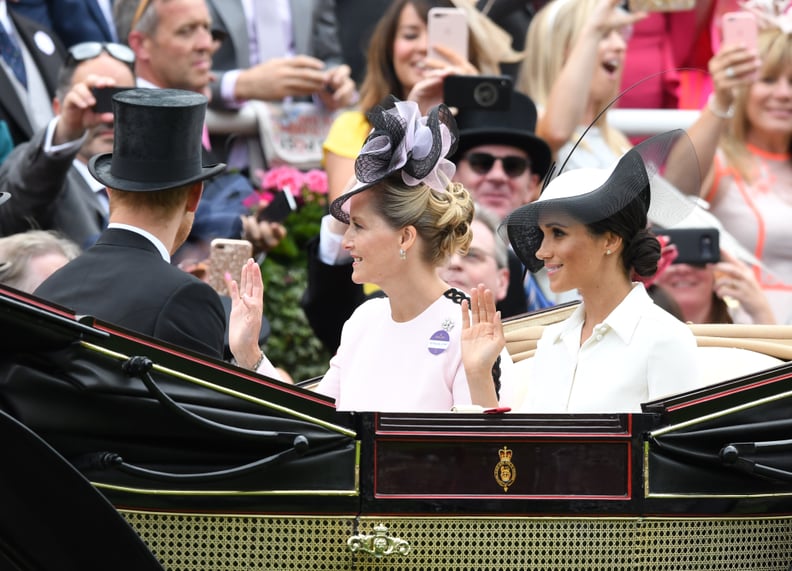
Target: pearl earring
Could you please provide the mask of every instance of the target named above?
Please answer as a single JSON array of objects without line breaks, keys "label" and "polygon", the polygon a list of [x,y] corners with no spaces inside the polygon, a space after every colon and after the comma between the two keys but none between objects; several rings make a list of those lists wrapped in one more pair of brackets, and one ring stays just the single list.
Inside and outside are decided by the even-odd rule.
[{"label": "pearl earring", "polygon": [[402,260],[406,260],[407,258],[406,252],[404,249],[400,249],[399,252],[400,257]]},{"label": "pearl earring", "polygon": [[611,255],[611,250],[609,249],[606,250],[606,255]]}]

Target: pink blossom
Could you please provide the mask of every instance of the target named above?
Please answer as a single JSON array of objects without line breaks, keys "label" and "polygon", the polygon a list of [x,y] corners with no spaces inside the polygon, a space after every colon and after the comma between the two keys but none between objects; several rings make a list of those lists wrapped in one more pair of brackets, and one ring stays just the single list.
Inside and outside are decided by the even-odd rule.
[{"label": "pink blossom", "polygon": [[304,183],[310,191],[321,194],[326,194],[328,191],[328,186],[327,175],[325,171],[316,169],[312,169],[304,174]]},{"label": "pink blossom", "polygon": [[289,188],[293,194],[298,194],[304,183],[303,176],[301,172],[293,167],[277,167],[267,172],[264,178],[262,186],[266,189],[273,189],[277,190]]}]

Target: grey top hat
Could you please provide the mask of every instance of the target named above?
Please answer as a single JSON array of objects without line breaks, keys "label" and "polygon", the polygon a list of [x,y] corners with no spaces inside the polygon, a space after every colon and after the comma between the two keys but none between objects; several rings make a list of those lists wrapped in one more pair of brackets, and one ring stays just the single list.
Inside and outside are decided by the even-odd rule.
[{"label": "grey top hat", "polygon": [[173,89],[147,89],[139,88],[121,92],[113,96],[114,128],[114,152],[97,155],[91,158],[88,165],[90,172],[96,179],[109,188],[125,191],[156,191],[170,189],[206,179],[223,171],[226,165],[222,163],[204,166],[202,162],[202,132],[208,98],[195,92]]}]

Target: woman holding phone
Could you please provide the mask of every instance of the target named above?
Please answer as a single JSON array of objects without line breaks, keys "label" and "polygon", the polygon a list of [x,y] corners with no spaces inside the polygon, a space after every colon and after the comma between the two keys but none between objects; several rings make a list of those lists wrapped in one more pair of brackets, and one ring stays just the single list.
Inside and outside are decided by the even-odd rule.
[{"label": "woman holding phone", "polygon": [[330,201],[338,197],[354,174],[354,162],[371,128],[365,115],[391,94],[402,100],[415,101],[423,113],[442,102],[442,79],[451,74],[464,75],[478,74],[482,50],[473,33],[469,33],[468,57],[457,53],[445,45],[432,46],[443,58],[429,57],[428,14],[432,7],[453,7],[452,2],[440,0],[398,0],[392,2],[374,29],[368,49],[366,74],[360,92],[359,109],[342,113],[332,126],[324,145],[324,161],[327,174]]},{"label": "woman holding phone", "polygon": [[[730,41],[726,38],[708,65],[714,86],[714,92],[695,124],[688,130],[705,174],[700,195],[710,204],[710,212],[718,218],[728,232],[761,263],[751,268],[769,301],[776,323],[792,324],[792,250],[788,247],[792,239],[792,132],[792,36],[784,31],[792,22],[790,16],[778,16],[755,7],[754,17],[760,28],[756,46],[746,45],[745,40]],[[749,34],[742,34],[743,39],[753,37]]]}]

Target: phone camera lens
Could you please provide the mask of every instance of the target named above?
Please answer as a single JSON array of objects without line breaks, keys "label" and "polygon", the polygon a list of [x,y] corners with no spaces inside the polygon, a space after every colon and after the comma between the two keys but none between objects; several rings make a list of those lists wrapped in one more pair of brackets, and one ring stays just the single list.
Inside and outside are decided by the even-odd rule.
[{"label": "phone camera lens", "polygon": [[476,103],[482,107],[492,107],[498,100],[498,91],[497,86],[490,82],[486,82],[476,85],[473,91],[473,97]]},{"label": "phone camera lens", "polygon": [[700,251],[702,259],[708,260],[713,258],[713,248],[712,241],[711,237],[707,236],[701,236]]}]

